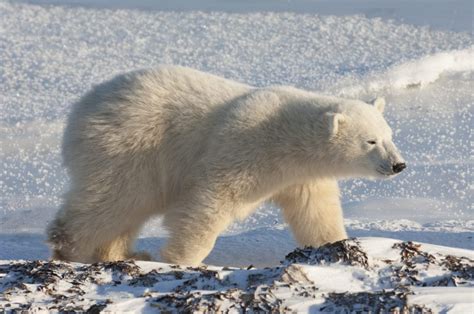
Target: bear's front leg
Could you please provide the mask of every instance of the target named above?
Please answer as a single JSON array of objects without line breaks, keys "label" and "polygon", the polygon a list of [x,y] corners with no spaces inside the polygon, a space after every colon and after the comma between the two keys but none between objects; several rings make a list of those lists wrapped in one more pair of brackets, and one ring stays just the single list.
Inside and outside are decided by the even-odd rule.
[{"label": "bear's front leg", "polygon": [[285,220],[289,223],[296,240],[300,245],[317,247],[327,243],[335,242],[347,238],[347,234],[344,227],[342,211],[339,196],[339,189],[336,179],[320,179],[306,184],[292,186],[285,189],[274,196],[273,200],[282,207]]},{"label": "bear's front leg", "polygon": [[170,237],[168,242],[165,247],[161,250],[161,256],[164,262],[192,266],[199,266],[212,249],[219,234],[226,229],[231,221],[231,217],[228,212],[224,212],[217,207],[206,205],[208,206],[199,206],[198,208],[191,206],[182,206],[172,209],[165,215],[164,224],[170,232]]}]

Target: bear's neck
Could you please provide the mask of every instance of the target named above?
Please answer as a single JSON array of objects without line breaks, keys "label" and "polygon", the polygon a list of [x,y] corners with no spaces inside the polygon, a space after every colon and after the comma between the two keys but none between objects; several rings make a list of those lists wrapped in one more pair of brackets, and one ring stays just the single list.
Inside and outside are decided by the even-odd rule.
[{"label": "bear's neck", "polygon": [[266,162],[266,177],[273,182],[281,182],[288,185],[302,183],[320,177],[334,177],[334,166],[339,162],[333,157],[337,156],[329,151],[327,126],[323,119],[326,112],[332,109],[330,104],[318,106],[314,105],[314,101],[306,95],[290,97],[280,97],[281,102],[268,120],[262,124],[255,142],[255,149]]}]

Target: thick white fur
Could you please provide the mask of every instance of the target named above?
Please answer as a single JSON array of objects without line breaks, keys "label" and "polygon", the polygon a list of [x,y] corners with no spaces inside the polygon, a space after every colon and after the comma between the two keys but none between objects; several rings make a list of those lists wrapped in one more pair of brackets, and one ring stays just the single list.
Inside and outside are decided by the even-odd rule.
[{"label": "thick white fur", "polygon": [[[391,131],[379,111],[373,106],[359,101],[323,96],[289,87],[256,88],[183,67],[167,66],[155,70],[135,72],[119,76],[96,87],[74,106],[64,135],[63,158],[71,179],[70,189],[65,196],[64,204],[49,228],[49,239],[54,251],[54,258],[82,262],[108,261],[147,257],[146,253],[133,253],[132,246],[135,236],[144,222],[154,215],[164,215],[164,223],[170,232],[170,240],[160,253],[164,261],[197,266],[210,252],[218,235],[234,220],[245,217],[260,203],[266,200],[273,200],[282,206],[284,215],[300,244],[317,246],[346,238],[336,178],[352,176],[389,176],[392,162],[402,160],[391,140]],[[366,140],[378,139],[377,145],[367,145]]]}]

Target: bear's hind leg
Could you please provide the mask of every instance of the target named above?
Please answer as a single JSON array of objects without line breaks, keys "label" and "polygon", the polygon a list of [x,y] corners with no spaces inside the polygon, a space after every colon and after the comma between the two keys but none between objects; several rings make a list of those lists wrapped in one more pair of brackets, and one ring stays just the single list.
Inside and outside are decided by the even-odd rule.
[{"label": "bear's hind leg", "polygon": [[125,232],[112,240],[108,242],[102,244],[95,249],[95,258],[100,261],[114,261],[130,259],[141,260],[151,260],[151,256],[145,252],[133,252],[133,245],[137,232]]},{"label": "bear's hind leg", "polygon": [[300,245],[317,247],[324,244],[346,239],[347,235],[345,230],[339,196],[339,189],[336,179],[321,179],[306,184],[291,186],[278,193],[273,199],[276,203],[282,207],[285,220],[289,223],[296,240]]},{"label": "bear's hind leg", "polygon": [[48,242],[52,249],[52,259],[57,260],[70,261],[88,263],[96,262],[93,258],[94,243],[92,239],[82,236],[80,232],[76,232],[76,227],[78,226],[77,221],[71,219],[71,215],[68,210],[63,208],[58,213],[55,219],[49,224],[47,234],[48,232]]},{"label": "bear's hind leg", "polygon": [[132,258],[146,259],[145,254],[134,253],[130,250],[136,234],[143,223],[152,215],[151,211],[141,209],[148,208],[152,205],[147,203],[147,207],[142,207],[146,204],[127,197],[128,195],[121,199],[108,195],[99,195],[91,192],[86,196],[71,190],[66,196],[64,205],[48,228],[48,241],[53,249],[53,259],[90,263],[106,261],[122,260]]},{"label": "bear's hind leg", "polygon": [[230,214],[214,209],[208,208],[204,211],[192,210],[182,210],[177,211],[170,210],[165,216],[164,223],[170,232],[170,237],[167,244],[161,251],[161,256],[164,262],[175,264],[181,264],[191,266],[199,266],[212,249],[218,236],[229,224],[231,220]]},{"label": "bear's hind leg", "polygon": [[55,219],[48,225],[47,234],[48,239],[46,240],[52,249],[52,259],[57,260],[70,261],[72,254],[72,242],[66,228],[66,225],[61,217],[64,211],[65,210],[60,210],[57,214]]},{"label": "bear's hind leg", "polygon": [[[49,241],[53,247],[53,259],[90,263],[108,261],[114,261],[130,259],[150,260],[150,256],[146,253],[142,252],[133,252],[133,244],[141,223],[134,227],[133,231],[122,231],[122,226],[112,226],[102,225],[98,220],[96,216],[92,215],[87,218],[82,215],[80,219],[76,219],[71,223],[61,224],[61,228],[57,228],[60,224],[56,222],[50,227],[49,234]],[[77,229],[86,230],[80,233]]]}]

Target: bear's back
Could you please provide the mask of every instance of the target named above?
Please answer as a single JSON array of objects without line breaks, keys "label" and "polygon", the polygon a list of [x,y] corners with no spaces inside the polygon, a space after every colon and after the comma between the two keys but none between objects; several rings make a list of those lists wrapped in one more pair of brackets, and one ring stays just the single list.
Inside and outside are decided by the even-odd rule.
[{"label": "bear's back", "polygon": [[218,107],[249,91],[252,87],[203,72],[178,66],[163,66],[156,69],[136,71],[120,75],[95,87],[75,104],[69,117],[63,141],[63,157],[65,166],[74,165],[72,159],[81,157],[85,151],[102,152],[94,154],[94,158],[104,160],[116,156],[137,155],[142,156],[143,151],[162,151],[166,154],[171,153],[166,159],[180,158],[197,154],[197,144],[205,140],[216,116],[212,114]]}]

